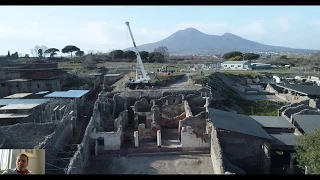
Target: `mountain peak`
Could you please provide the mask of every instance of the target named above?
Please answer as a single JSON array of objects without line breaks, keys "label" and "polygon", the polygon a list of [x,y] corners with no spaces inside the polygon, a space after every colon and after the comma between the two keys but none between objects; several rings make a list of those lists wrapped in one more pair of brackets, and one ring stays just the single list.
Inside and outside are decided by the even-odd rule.
[{"label": "mountain peak", "polygon": [[192,27],[190,27],[183,30],[184,31],[195,31],[200,32],[200,31]]},{"label": "mountain peak", "polygon": [[236,37],[237,37],[237,36],[231,33],[227,32],[228,33],[225,33],[221,36],[226,36],[233,37],[231,36]]}]

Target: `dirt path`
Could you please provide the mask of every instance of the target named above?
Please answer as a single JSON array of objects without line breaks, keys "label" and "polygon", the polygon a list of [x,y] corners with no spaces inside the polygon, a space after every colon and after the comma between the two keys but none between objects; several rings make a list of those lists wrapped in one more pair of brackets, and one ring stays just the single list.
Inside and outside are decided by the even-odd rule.
[{"label": "dirt path", "polygon": [[84,172],[84,174],[214,174],[213,169],[211,158],[209,154],[196,154],[192,155],[169,155],[137,157],[97,157],[91,156],[87,167]]},{"label": "dirt path", "polygon": [[184,77],[175,83],[169,86],[171,87],[168,88],[173,89],[183,89],[181,90],[189,89],[193,90],[194,89],[200,89],[201,87],[202,86],[198,86],[194,85],[194,84],[189,77],[191,74],[189,73],[187,73],[183,76]]}]

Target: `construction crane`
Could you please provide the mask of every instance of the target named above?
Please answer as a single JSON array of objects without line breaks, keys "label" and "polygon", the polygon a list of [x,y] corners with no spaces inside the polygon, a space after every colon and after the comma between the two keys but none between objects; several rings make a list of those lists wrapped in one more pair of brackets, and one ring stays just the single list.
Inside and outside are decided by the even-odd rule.
[{"label": "construction crane", "polygon": [[149,89],[152,85],[150,77],[148,76],[143,64],[139,51],[134,40],[132,32],[130,27],[129,22],[125,22],[129,30],[130,34],[136,54],[137,58],[137,63],[139,68],[140,68],[142,76],[140,75],[139,77],[138,72],[138,68],[136,68],[136,78],[130,77],[129,81],[126,83],[126,87],[128,87],[131,89]]}]

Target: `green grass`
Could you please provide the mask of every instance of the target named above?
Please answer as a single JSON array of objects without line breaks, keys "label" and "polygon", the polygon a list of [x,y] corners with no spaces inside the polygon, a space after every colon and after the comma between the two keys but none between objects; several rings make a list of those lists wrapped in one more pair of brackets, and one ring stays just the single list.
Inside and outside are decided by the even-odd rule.
[{"label": "green grass", "polygon": [[248,101],[244,100],[239,102],[238,101],[238,105],[243,108],[244,111],[246,115],[250,115],[269,116],[278,116],[278,109],[284,105],[286,104],[282,102],[275,102],[266,100],[252,101]]},{"label": "green grass", "polygon": [[58,65],[58,69],[83,69],[83,68],[80,63],[69,63],[59,62]]}]

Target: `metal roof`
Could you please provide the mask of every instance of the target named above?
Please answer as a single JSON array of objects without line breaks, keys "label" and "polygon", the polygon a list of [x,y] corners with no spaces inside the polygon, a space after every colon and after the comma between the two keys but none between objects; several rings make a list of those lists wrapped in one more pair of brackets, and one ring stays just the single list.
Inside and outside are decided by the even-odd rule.
[{"label": "metal roof", "polygon": [[10,79],[12,80],[7,80],[7,82],[22,82],[31,81],[31,79]]},{"label": "metal roof", "polygon": [[3,97],[6,99],[22,98],[26,97],[32,94],[33,93],[15,93],[17,94],[13,94],[9,96]]},{"label": "metal roof", "polygon": [[298,114],[300,115],[293,115],[293,121],[297,123],[306,134],[310,134],[316,128],[320,128],[320,115],[304,115]]},{"label": "metal roof", "polygon": [[224,62],[220,63],[222,64],[241,64],[248,63],[248,61],[226,61]]},{"label": "metal roof", "polygon": [[39,104],[10,104],[5,106],[4,106],[0,108],[0,110],[22,110],[22,109],[24,110],[31,109],[37,106],[39,106]]},{"label": "metal roof", "polygon": [[289,89],[290,90],[295,91],[302,94],[309,95],[320,95],[320,86],[303,85],[299,84],[275,84],[280,87]]},{"label": "metal roof", "polygon": [[249,116],[251,117],[255,120],[264,128],[287,128],[294,129],[295,127],[285,118],[281,116]]},{"label": "metal roof", "polygon": [[107,74],[104,76],[120,76],[120,74]]},{"label": "metal roof", "polygon": [[274,139],[270,141],[271,146],[272,145],[277,145],[288,146],[292,146],[297,145],[297,140],[299,137],[299,136],[293,133],[288,133],[280,132],[278,133],[270,133],[270,134],[273,138]]},{"label": "metal roof", "polygon": [[103,74],[101,73],[92,73],[87,75],[91,76],[101,76]]},{"label": "metal roof", "polygon": [[0,119],[10,119],[21,118],[25,118],[31,115],[32,114],[0,114]]},{"label": "metal roof", "polygon": [[49,99],[0,99],[0,106],[3,106],[11,104],[42,104],[47,102],[51,100]]},{"label": "metal roof", "polygon": [[48,93],[50,91],[42,91],[40,92],[34,94],[40,95]]},{"label": "metal roof", "polygon": [[259,123],[249,116],[238,114],[233,113],[220,110],[211,108],[208,108],[209,114],[209,115],[214,126],[218,128],[232,131],[240,133],[258,137],[266,139],[271,139],[272,141],[272,137],[259,125]]},{"label": "metal roof", "polygon": [[67,91],[56,91],[54,92],[44,96],[46,98],[79,98],[88,93],[90,91],[88,90],[69,90]]}]

